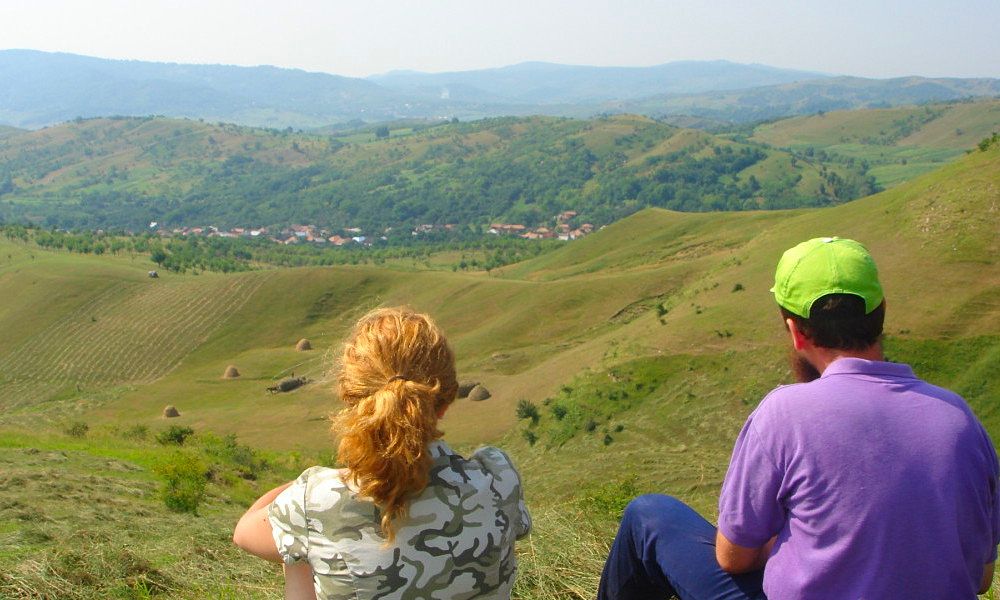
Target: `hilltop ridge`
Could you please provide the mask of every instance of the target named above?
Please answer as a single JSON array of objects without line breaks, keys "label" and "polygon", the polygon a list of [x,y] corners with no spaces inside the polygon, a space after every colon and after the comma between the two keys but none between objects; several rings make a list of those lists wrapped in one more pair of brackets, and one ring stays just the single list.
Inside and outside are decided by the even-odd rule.
[{"label": "hilltop ridge", "polygon": [[0,87],[7,92],[0,101],[0,123],[36,129],[77,118],[160,115],[217,120],[255,126],[309,128],[359,121],[367,123],[409,118],[441,120],[457,117],[463,120],[516,115],[539,115],[583,117],[622,112],[697,119],[689,122],[710,126],[828,110],[942,101],[1000,93],[1000,80],[927,78],[916,77],[879,80],[854,77],[831,77],[818,73],[719,61],[683,61],[648,67],[601,67],[531,63],[453,73],[389,73],[364,79],[269,66],[247,67],[126,61],[30,50],[0,50]]}]

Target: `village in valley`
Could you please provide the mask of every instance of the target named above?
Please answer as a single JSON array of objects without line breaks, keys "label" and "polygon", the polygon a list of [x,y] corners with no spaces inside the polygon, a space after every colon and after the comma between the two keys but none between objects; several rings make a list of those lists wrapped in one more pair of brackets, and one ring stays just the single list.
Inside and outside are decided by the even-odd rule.
[{"label": "village in valley", "polygon": [[[348,227],[334,231],[313,225],[292,225],[278,229],[263,227],[234,227],[228,230],[213,226],[187,226],[168,229],[160,226],[159,222],[151,222],[149,228],[162,237],[193,236],[228,238],[252,238],[269,239],[276,243],[287,245],[310,243],[320,245],[344,246],[351,245],[371,246],[379,241],[385,241],[392,228],[386,228],[378,235],[373,235],[357,227]],[[570,210],[561,212],[553,218],[554,226],[529,227],[518,223],[492,223],[484,231],[489,235],[516,237],[529,240],[557,239],[565,242],[583,237],[596,230],[592,223],[584,223],[574,226],[579,213]],[[459,226],[455,224],[419,224],[411,230],[411,236],[416,237],[437,232],[454,230]]]}]

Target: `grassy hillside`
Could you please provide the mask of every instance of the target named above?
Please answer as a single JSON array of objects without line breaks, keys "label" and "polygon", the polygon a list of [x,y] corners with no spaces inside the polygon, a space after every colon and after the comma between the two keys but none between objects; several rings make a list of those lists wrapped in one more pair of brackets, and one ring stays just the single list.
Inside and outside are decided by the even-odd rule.
[{"label": "grassy hillside", "polygon": [[937,168],[975,146],[981,140],[1000,130],[1000,99],[905,107],[831,112],[782,120],[756,127],[750,139],[829,160],[855,159],[871,165],[870,173],[884,186],[891,186]]},{"label": "grassy hillside", "polygon": [[[579,222],[608,223],[648,205],[690,211],[811,206],[838,203],[869,192],[871,185],[860,166],[798,162],[783,151],[669,126],[643,117],[623,116],[586,121],[550,118],[499,119],[394,129],[382,140],[369,131],[333,136],[258,129],[161,118],[81,120],[0,140],[0,217],[9,221],[27,219],[49,226],[142,229],[153,220],[165,225],[261,226],[305,222],[338,229],[355,226],[380,235],[385,227],[422,223],[487,224],[498,220],[528,224],[550,223],[558,211],[578,210]],[[758,166],[777,161],[781,171]],[[820,186],[836,176],[842,184]]]},{"label": "grassy hillside", "polygon": [[[448,438],[464,451],[482,442],[502,443],[523,471],[537,526],[530,542],[522,545],[518,598],[590,598],[622,502],[643,490],[676,494],[713,519],[719,486],[738,427],[767,390],[791,377],[785,364],[786,342],[769,289],[776,261],[784,249],[810,236],[852,236],[868,245],[879,264],[889,304],[886,346],[890,358],[910,362],[921,376],[963,393],[996,440],[1000,438],[999,384],[992,375],[1000,369],[1000,147],[994,145],[892,190],[845,205],[811,210],[695,214],[649,209],[541,257],[486,274],[357,267],[282,269],[230,275],[166,275],[159,280],[146,279],[144,259],[82,256],[51,252],[10,242],[0,243],[0,365],[0,461],[11,466],[0,474],[0,595],[31,596],[70,580],[79,598],[140,597],[154,588],[174,597],[266,598],[277,591],[275,573],[238,556],[228,545],[228,528],[252,495],[330,450],[325,415],[337,406],[323,378],[332,350],[358,315],[376,305],[407,303],[436,315],[455,345],[461,378],[481,380],[494,394],[487,402],[458,401],[442,423]],[[211,481],[202,517],[179,518],[163,511],[153,465],[174,450],[151,439],[175,423],[197,432],[184,449],[232,474],[234,450],[220,456],[212,435],[236,434],[240,442],[268,450],[271,463],[251,480],[234,474]],[[85,512],[79,528],[98,542],[67,534],[75,498],[121,507],[135,528]],[[270,395],[263,388],[291,372],[317,380],[291,393]],[[69,489],[37,506],[25,500],[57,478]],[[184,576],[206,566],[218,579],[249,582],[206,589],[203,579]],[[516,416],[521,399],[536,406],[538,422]],[[165,421],[159,414],[166,403],[177,406],[182,417]],[[297,353],[294,343],[308,337],[317,349]],[[243,373],[237,380],[220,378],[230,363]],[[103,540],[128,551],[108,555]],[[180,540],[196,539],[193,551]]]}]

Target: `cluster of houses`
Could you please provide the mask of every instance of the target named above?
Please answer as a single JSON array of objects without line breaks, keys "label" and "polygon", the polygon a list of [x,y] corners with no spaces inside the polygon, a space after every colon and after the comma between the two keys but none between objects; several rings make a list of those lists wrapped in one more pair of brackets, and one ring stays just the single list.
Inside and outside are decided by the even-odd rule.
[{"label": "cluster of houses", "polygon": [[[326,244],[337,246],[356,244],[369,246],[376,241],[387,239],[386,235],[393,229],[387,227],[380,236],[365,235],[361,228],[353,227],[344,228],[337,233],[311,225],[292,225],[279,230],[272,231],[265,227],[255,228],[236,227],[226,230],[213,226],[197,227],[178,227],[171,230],[160,228],[156,222],[152,222],[149,227],[162,236],[197,236],[231,238],[262,238],[286,245],[305,243]],[[575,227],[570,224],[577,216],[576,211],[564,211],[555,216],[555,227],[541,227],[529,228],[522,224],[492,223],[487,232],[494,235],[517,236],[528,240],[543,239],[557,239],[566,241],[579,238],[594,232],[594,226],[588,222]],[[421,224],[412,229],[411,236],[419,236],[438,231],[453,231],[457,224]]]},{"label": "cluster of houses", "polygon": [[[271,231],[268,227],[254,228],[235,227],[228,230],[223,230],[214,226],[198,227],[180,227],[170,230],[156,229],[161,236],[197,236],[231,238],[237,238],[244,237],[269,239],[273,242],[288,245],[303,243],[330,244],[337,246],[352,244],[370,245],[375,240],[369,236],[362,235],[362,229],[355,227],[351,227],[341,230],[339,234],[333,234],[329,231],[312,225],[293,225],[277,231]],[[156,222],[150,224],[150,228],[156,228]],[[386,240],[385,235],[379,239]]]},{"label": "cluster of houses", "polygon": [[525,239],[556,239],[567,241],[586,236],[594,231],[594,226],[588,222],[573,228],[570,223],[579,214],[575,211],[564,211],[555,216],[556,225],[552,228],[542,226],[534,228],[529,228],[521,224],[492,223],[488,232],[495,235],[515,235]]}]

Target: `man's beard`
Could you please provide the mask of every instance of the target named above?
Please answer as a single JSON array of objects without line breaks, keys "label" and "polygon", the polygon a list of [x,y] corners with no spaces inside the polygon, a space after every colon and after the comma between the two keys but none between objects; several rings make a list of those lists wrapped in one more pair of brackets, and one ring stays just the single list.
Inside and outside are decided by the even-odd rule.
[{"label": "man's beard", "polygon": [[802,383],[806,383],[817,379],[822,375],[808,360],[793,350],[789,356],[789,360],[792,372],[797,382]]}]

